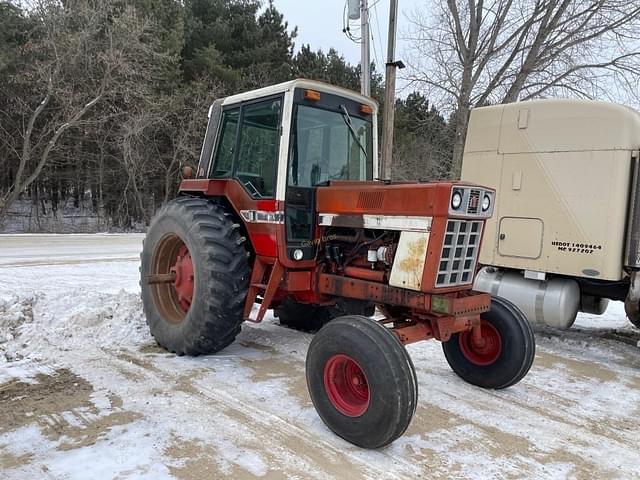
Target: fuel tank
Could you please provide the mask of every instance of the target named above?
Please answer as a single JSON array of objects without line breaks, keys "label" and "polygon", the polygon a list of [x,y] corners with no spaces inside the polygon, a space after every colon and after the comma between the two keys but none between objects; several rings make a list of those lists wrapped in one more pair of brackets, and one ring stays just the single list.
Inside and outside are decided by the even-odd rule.
[{"label": "fuel tank", "polygon": [[586,295],[582,294],[581,300],[580,311],[586,313],[594,315],[601,315],[605,313],[609,304],[609,299],[600,297],[596,297],[591,295]]},{"label": "fuel tank", "polygon": [[485,267],[478,272],[474,284],[474,289],[507,299],[520,308],[531,323],[542,324],[561,329],[568,329],[573,325],[580,307],[581,297],[579,285],[575,280],[555,277],[545,281],[526,279],[518,272],[495,269],[491,267]]}]

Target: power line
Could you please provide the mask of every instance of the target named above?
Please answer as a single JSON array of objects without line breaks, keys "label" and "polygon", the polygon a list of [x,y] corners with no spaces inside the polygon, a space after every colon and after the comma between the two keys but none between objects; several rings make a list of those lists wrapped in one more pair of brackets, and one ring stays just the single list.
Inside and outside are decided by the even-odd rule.
[{"label": "power line", "polygon": [[[378,40],[380,48],[380,54],[384,60],[384,50],[382,42],[382,36],[380,28],[379,19],[379,15],[378,11],[377,6],[380,0],[376,0],[374,4],[370,8],[374,9],[375,18],[376,22],[376,27],[378,35]],[[377,64],[380,69],[384,63],[384,62]],[[375,49],[375,39],[374,41],[374,51]],[[376,57],[377,60],[377,54]]]},{"label": "power line", "polygon": [[375,38],[373,32],[370,28],[372,42],[371,42],[373,46],[375,61],[376,59],[376,63],[378,66],[380,65],[379,60],[378,52],[376,46]]},{"label": "power line", "polygon": [[[348,0],[345,0],[345,3],[343,13],[343,32],[347,37],[349,39],[353,42],[357,44],[361,44],[363,40],[361,36],[356,36],[356,35],[360,34],[360,29],[359,25],[352,29],[350,23],[351,25],[351,20],[349,19],[347,10],[348,8]],[[355,32],[355,36],[352,32]]]},{"label": "power line", "polygon": [[[371,12],[376,14],[376,27],[378,36],[376,45],[376,37],[374,31],[370,28],[370,35],[372,42],[376,63],[379,67],[385,63],[380,60],[384,57],[384,52],[378,15],[377,4],[382,0],[376,0],[368,9],[369,17],[368,15],[369,24],[371,27]],[[347,10],[348,8],[348,0],[345,0],[343,12],[343,32],[347,37],[348,39],[357,44],[361,44],[363,40],[360,26],[358,22],[353,22],[349,19]],[[376,11],[372,12],[372,7]]]}]

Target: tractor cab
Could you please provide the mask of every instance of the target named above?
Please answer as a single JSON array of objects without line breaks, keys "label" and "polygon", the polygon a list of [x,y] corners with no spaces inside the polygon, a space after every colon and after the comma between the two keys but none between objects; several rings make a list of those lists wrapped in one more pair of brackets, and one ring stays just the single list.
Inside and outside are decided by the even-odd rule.
[{"label": "tractor cab", "polygon": [[[317,188],[338,181],[372,181],[377,170],[377,102],[353,92],[322,83],[305,80],[296,80],[286,83],[218,100],[210,107],[208,127],[197,172],[197,179],[231,180],[243,190],[232,187],[244,200],[245,210],[243,214],[250,222],[261,223],[276,218],[284,222],[286,235],[286,257],[293,262],[312,260],[316,254],[314,217]],[[276,237],[272,235],[262,237],[257,254],[274,254],[276,250]],[[188,189],[191,182],[184,182],[182,189]]]}]

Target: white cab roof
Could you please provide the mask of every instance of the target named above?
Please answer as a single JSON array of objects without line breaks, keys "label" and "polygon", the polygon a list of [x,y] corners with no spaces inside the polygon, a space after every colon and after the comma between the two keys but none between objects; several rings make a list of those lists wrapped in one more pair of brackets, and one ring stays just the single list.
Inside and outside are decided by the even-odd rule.
[{"label": "white cab roof", "polygon": [[303,79],[294,80],[262,88],[230,96],[225,98],[223,105],[234,104],[281,93],[291,91],[297,88],[310,89],[315,90],[348,98],[355,101],[372,106],[377,113],[378,109],[378,104],[374,99],[359,94],[350,90],[339,87],[322,82]]}]

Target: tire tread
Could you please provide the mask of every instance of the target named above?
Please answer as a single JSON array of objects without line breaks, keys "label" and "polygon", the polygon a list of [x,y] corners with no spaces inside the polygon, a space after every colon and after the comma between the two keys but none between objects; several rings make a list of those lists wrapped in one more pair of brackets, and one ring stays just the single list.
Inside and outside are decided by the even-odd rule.
[{"label": "tire tread", "polygon": [[[194,298],[194,302],[203,302],[203,315],[193,322],[193,328],[184,335],[181,342],[175,345],[164,345],[162,339],[157,336],[153,323],[157,323],[159,319],[150,322],[149,315],[153,315],[154,309],[146,308],[147,322],[160,345],[179,355],[198,355],[214,353],[224,348],[233,342],[241,329],[244,304],[249,285],[250,271],[244,246],[239,240],[240,235],[237,229],[232,228],[234,218],[224,215],[226,207],[200,198],[181,196],[168,203],[159,210],[152,221],[148,231],[165,218],[170,218],[184,225],[186,230],[193,234],[197,248],[202,254],[199,258],[200,273],[206,281],[205,294],[198,298]],[[144,262],[145,241],[143,243],[142,261]]]}]

